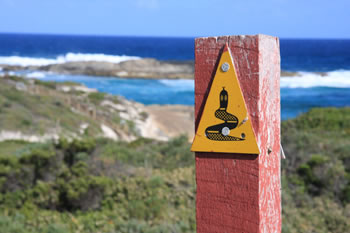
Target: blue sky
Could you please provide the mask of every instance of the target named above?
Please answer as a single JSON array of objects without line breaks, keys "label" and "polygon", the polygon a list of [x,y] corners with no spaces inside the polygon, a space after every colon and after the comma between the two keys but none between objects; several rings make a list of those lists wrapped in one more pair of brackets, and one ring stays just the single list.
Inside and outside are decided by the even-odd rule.
[{"label": "blue sky", "polygon": [[189,37],[263,33],[284,38],[350,38],[350,0],[225,0],[106,0],[0,0],[0,32],[71,34],[107,35],[154,36],[170,36]]}]

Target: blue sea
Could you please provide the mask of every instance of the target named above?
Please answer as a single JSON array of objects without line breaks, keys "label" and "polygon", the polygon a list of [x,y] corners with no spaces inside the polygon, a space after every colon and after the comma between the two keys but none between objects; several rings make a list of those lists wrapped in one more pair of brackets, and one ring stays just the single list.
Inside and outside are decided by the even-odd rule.
[{"label": "blue sea", "polygon": [[[43,65],[73,61],[100,61],[119,62],[127,60],[149,57],[167,61],[183,61],[194,60],[194,38],[121,37],[103,36],[36,35],[21,34],[0,34],[0,64],[25,65]],[[281,57],[281,67],[282,71],[298,72],[298,77],[281,77],[281,95],[282,119],[292,118],[314,107],[327,107],[332,106],[337,107],[350,106],[350,40],[298,39],[280,39]],[[122,95],[128,99],[134,100],[146,104],[175,104],[194,105],[194,80],[154,80],[95,77],[80,75],[64,75],[35,71],[30,72],[18,72],[30,78],[34,78],[51,81],[74,81],[110,94]]]}]

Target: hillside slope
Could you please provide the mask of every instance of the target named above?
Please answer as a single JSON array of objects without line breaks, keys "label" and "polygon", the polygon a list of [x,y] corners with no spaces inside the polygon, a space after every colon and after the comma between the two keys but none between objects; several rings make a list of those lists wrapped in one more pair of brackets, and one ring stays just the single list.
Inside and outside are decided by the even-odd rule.
[{"label": "hillside slope", "polygon": [[[72,138],[84,136],[102,136],[117,140],[131,141],[140,136],[162,140],[168,140],[172,137],[182,134],[187,134],[190,139],[193,135],[193,107],[187,106],[146,106],[126,99],[120,96],[114,96],[98,92],[75,83],[64,83],[44,82],[12,76],[2,76],[0,80],[0,141],[11,139],[17,139],[35,142],[58,138],[62,136]],[[162,119],[164,115],[173,116],[170,124]]]}]

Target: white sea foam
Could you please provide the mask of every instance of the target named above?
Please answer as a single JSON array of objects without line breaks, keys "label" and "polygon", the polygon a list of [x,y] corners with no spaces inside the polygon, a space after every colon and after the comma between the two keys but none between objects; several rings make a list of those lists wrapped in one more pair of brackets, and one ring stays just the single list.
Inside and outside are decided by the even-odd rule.
[{"label": "white sea foam", "polygon": [[[334,71],[322,74],[318,73],[310,72],[299,72],[298,76],[292,77],[281,77],[280,87],[285,88],[302,88],[323,87],[346,88],[350,88],[350,70],[340,70],[338,71]],[[174,80],[164,79],[159,81],[164,85],[174,88],[181,91],[194,90],[194,80]]]},{"label": "white sea foam", "polygon": [[0,56],[0,64],[12,65],[29,66],[41,66],[53,64],[60,64],[68,62],[87,61],[97,61],[104,62],[119,63],[123,61],[140,59],[140,57],[123,55],[119,56],[115,55],[97,54],[70,53],[68,53],[65,55],[59,56],[54,59],[46,58],[20,57],[22,56]]},{"label": "white sea foam", "polygon": [[0,64],[12,65],[29,66],[40,66],[52,64],[57,63],[55,59],[38,58],[24,57],[14,56],[10,56],[4,57],[6,56],[0,56]]},{"label": "white sea foam", "polygon": [[323,87],[346,88],[350,88],[350,70],[340,70],[338,71],[334,71],[326,73],[326,75],[322,75],[318,73],[310,72],[299,72],[299,76],[293,77],[281,77],[280,86],[286,88],[300,88]]},{"label": "white sea foam", "polygon": [[34,71],[36,72],[29,73],[25,75],[27,78],[34,78],[38,79],[45,78],[46,76],[45,72],[44,72]]},{"label": "white sea foam", "polygon": [[171,87],[176,89],[180,91],[190,91],[194,90],[194,80],[187,80],[179,79],[175,80],[165,79],[161,79],[163,80],[159,80],[163,85]]},{"label": "white sea foam", "polygon": [[64,56],[59,56],[57,60],[61,63],[67,62],[84,61],[99,61],[104,62],[119,63],[123,61],[140,59],[140,57],[132,56],[121,55],[121,56],[112,55],[100,54],[92,54],[72,53],[68,53]]}]

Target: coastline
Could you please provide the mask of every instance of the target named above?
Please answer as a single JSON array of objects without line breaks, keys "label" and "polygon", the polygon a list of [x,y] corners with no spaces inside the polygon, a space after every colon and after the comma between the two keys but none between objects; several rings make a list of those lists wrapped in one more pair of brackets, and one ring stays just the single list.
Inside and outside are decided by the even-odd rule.
[{"label": "coastline", "polygon": [[[102,61],[81,61],[69,62],[46,65],[34,65],[26,66],[16,65],[0,64],[0,68],[3,72],[20,71],[39,71],[50,72],[60,74],[81,75],[94,76],[115,77],[135,79],[194,79],[194,61],[162,61],[151,58],[141,58],[143,59],[128,60],[117,63]],[[287,71],[281,70],[281,77],[301,77],[300,72],[294,71]],[[328,76],[328,72],[310,72],[322,77]]]},{"label": "coastline", "polygon": [[86,75],[91,76],[117,77],[126,78],[151,79],[194,79],[194,61],[188,61],[183,62],[177,61],[162,61],[151,58],[144,58],[146,59],[129,60],[117,63],[101,61],[81,61],[39,66],[24,66],[0,64],[0,67],[3,72],[18,71],[40,71],[51,72],[61,74]]}]

